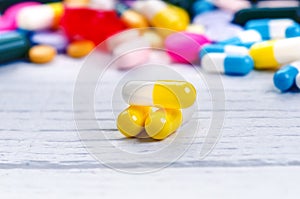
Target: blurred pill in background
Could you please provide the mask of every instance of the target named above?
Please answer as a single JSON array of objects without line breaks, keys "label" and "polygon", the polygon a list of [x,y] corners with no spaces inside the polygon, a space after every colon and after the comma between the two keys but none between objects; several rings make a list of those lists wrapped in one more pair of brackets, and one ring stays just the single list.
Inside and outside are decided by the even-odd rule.
[{"label": "blurred pill in background", "polygon": [[188,12],[191,17],[193,17],[193,9],[192,7],[195,1],[196,0],[162,0],[164,1],[171,4],[182,8]]},{"label": "blurred pill in background", "polygon": [[238,11],[244,9],[252,7],[250,1],[240,0],[214,0],[213,3],[219,8],[223,10],[230,11],[228,12],[234,13]]},{"label": "blurred pill in background", "polygon": [[130,69],[139,65],[141,65],[145,63],[149,60],[151,51],[151,45],[149,41],[144,38],[140,37],[139,37],[134,40],[127,41],[122,43],[116,47],[113,51],[113,55],[115,59],[115,63],[118,69],[124,70],[126,69]]},{"label": "blurred pill in background", "polygon": [[130,9],[127,5],[122,3],[118,3],[115,8],[118,13],[119,14],[121,19],[125,24],[127,27],[132,28],[145,28],[149,27],[148,21],[147,20],[142,14],[137,12],[132,9]]},{"label": "blurred pill in background", "polygon": [[14,24],[13,20],[4,18],[3,16],[1,19],[0,17],[0,31],[3,31],[14,30],[15,28],[16,27],[12,24]]},{"label": "blurred pill in background", "polygon": [[212,73],[221,73],[229,75],[242,76],[246,75],[247,74],[253,70],[254,65],[253,61],[251,57],[247,55],[228,55],[225,53],[207,53],[202,57],[201,62],[201,67],[206,71]]},{"label": "blurred pill in background", "polygon": [[[264,40],[277,39],[282,39],[287,37],[287,29],[292,26],[296,25],[296,22],[291,19],[254,19],[256,20],[251,20],[246,23],[245,25],[245,29],[248,30],[255,30],[259,32]],[[290,32],[289,37],[293,37],[293,36]]]},{"label": "blurred pill in background", "polygon": [[0,33],[0,63],[1,63],[23,59],[26,57],[30,46],[29,42],[25,35],[15,31],[10,31],[8,32]]},{"label": "blurred pill in background", "polygon": [[133,40],[137,38],[141,35],[140,30],[136,29],[128,29],[130,30],[126,30],[113,35],[106,40],[106,45],[108,50],[111,52],[118,46],[123,43],[129,41]]},{"label": "blurred pill in background", "polygon": [[205,27],[203,25],[197,24],[191,24],[187,27],[186,32],[188,32],[198,34],[204,34],[205,32]]},{"label": "blurred pill in background", "polygon": [[262,41],[262,37],[260,33],[258,31],[254,30],[246,30],[239,33],[235,36],[229,39],[221,41],[219,41],[219,44],[227,45],[229,44],[234,45],[238,45],[246,43],[254,42],[258,42]]},{"label": "blurred pill in background", "polygon": [[89,5],[91,8],[103,10],[113,10],[115,7],[117,0],[89,0]]},{"label": "blurred pill in background", "polygon": [[216,42],[228,39],[233,37],[243,31],[243,29],[241,26],[237,25],[231,23],[232,19],[232,14],[225,12],[221,10],[213,10],[215,11],[208,12],[195,16],[192,24],[200,25],[205,27],[205,32],[206,36],[210,38],[212,41],[216,41]]},{"label": "blurred pill in background", "polygon": [[65,12],[61,20],[61,26],[65,33],[67,37],[71,40],[89,40],[93,41],[96,45],[100,43],[112,35],[117,33],[127,28],[126,27],[125,24],[119,19],[117,13],[113,10],[97,10],[89,8],[83,7],[66,7]]},{"label": "blurred pill in background", "polygon": [[20,3],[31,2],[35,2],[40,4],[41,3],[46,3],[61,2],[61,0],[0,0],[0,13],[3,13],[4,12],[11,7],[15,5]]},{"label": "blurred pill in background", "polygon": [[24,8],[29,6],[40,5],[40,3],[34,2],[21,2],[23,3],[18,3],[9,7],[0,18],[0,30],[14,30],[17,28],[16,19],[17,16],[21,9],[22,10]]},{"label": "blurred pill in background", "polygon": [[198,55],[199,51],[204,44],[206,44],[211,43],[209,39],[205,36],[200,34],[196,34],[187,32],[180,32],[178,33],[174,33],[168,36],[165,41],[165,47],[173,62],[184,63],[192,63],[198,60]]},{"label": "blurred pill in background", "polygon": [[65,3],[63,4],[69,7],[88,7],[90,2],[90,0],[64,0],[63,2]]},{"label": "blurred pill in background", "polygon": [[49,45],[55,48],[60,53],[64,52],[68,44],[68,40],[65,35],[58,31],[43,31],[39,32],[35,32],[30,38],[30,40],[33,45],[42,44]]},{"label": "blurred pill in background", "polygon": [[203,13],[211,11],[215,9],[215,5],[211,2],[213,1],[207,0],[196,0],[192,6],[192,9],[193,15],[197,16],[195,15],[203,14]]},{"label": "blurred pill in background", "polygon": [[249,55],[249,51],[248,48],[241,46],[228,45],[212,44],[208,44],[203,46],[200,52],[200,58],[201,58],[208,53],[225,53],[228,55]]},{"label": "blurred pill in background", "polygon": [[172,5],[166,4],[165,2],[156,0],[151,0],[153,1],[137,1],[133,2],[133,9],[142,14],[145,16],[152,26],[162,28],[164,28],[177,31],[182,31],[186,29],[186,28],[189,24],[189,16],[187,12],[183,9]]},{"label": "blurred pill in background", "polygon": [[94,43],[92,41],[86,40],[82,40],[80,41],[75,41],[70,43],[67,48],[67,53],[70,57],[77,58],[81,58],[89,54],[95,47]]},{"label": "blurred pill in background", "polygon": [[155,30],[148,30],[150,29],[147,30],[142,33],[142,37],[146,39],[150,43],[151,47],[156,48],[163,48],[164,46],[164,40],[162,36]]},{"label": "blurred pill in background", "polygon": [[47,45],[35,45],[37,46],[33,46],[29,51],[29,60],[34,63],[40,64],[44,64],[52,61],[55,57],[57,53],[55,48],[51,46]]},{"label": "blurred pill in background", "polygon": [[286,30],[286,38],[289,38],[296,37],[300,36],[300,26],[299,24],[295,24],[291,26],[289,26]]},{"label": "blurred pill in background", "polygon": [[48,4],[38,5],[33,6],[29,6],[22,9],[20,11],[17,16],[17,25],[19,28],[32,31],[41,30],[53,28],[57,28],[59,22],[63,14],[64,10],[63,4],[61,3],[52,3]]}]

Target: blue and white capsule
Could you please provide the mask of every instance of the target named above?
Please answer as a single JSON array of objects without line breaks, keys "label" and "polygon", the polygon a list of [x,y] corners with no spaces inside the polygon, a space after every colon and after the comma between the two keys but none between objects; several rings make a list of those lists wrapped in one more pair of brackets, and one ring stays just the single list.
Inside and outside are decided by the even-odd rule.
[{"label": "blue and white capsule", "polygon": [[247,74],[251,71],[253,70],[254,64],[253,60],[252,59],[249,55],[228,55],[225,53],[208,53],[202,57],[201,64],[202,68],[206,71],[212,73],[223,73],[229,75],[243,76]]},{"label": "blue and white capsule", "polygon": [[252,43],[259,42],[263,40],[262,36],[261,35],[258,31],[254,30],[246,30],[236,34],[238,35],[229,39],[218,42],[219,44],[226,45],[240,45]]},{"label": "blue and white capsule", "polygon": [[249,52],[247,48],[242,46],[228,45],[211,44],[203,46],[200,52],[200,58],[202,58],[205,54],[210,53],[225,53],[229,55],[249,55]]},{"label": "blue and white capsule", "polygon": [[295,24],[291,26],[289,26],[286,30],[286,38],[299,37],[300,35],[300,26],[299,24]]},{"label": "blue and white capsule", "polygon": [[287,31],[289,27],[293,27],[297,25],[294,20],[290,19],[255,19],[248,21],[245,25],[245,29],[248,30],[255,30],[261,34],[263,40],[277,39],[281,39],[291,37],[296,37],[292,34],[291,30],[289,35]]},{"label": "blue and white capsule", "polygon": [[300,69],[300,61],[296,62],[294,62],[290,64],[283,67],[274,74],[273,81],[276,88],[283,92],[290,90],[295,84],[295,82],[296,78],[299,73]]}]

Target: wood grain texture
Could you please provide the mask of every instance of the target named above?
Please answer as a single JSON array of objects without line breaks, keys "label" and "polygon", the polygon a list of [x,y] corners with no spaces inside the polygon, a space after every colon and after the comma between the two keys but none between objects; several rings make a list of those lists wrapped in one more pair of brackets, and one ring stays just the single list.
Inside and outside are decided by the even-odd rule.
[{"label": "wood grain texture", "polygon": [[[196,85],[199,95],[199,106],[193,119],[199,119],[199,130],[194,141],[189,149],[165,171],[137,177],[108,170],[89,154],[81,141],[76,129],[73,112],[73,94],[75,81],[83,61],[73,60],[60,55],[53,63],[41,66],[23,63],[14,63],[0,67],[0,117],[1,121],[0,130],[0,193],[7,197],[17,198],[22,192],[37,197],[41,194],[48,194],[55,190],[51,196],[63,198],[68,196],[94,198],[101,194],[107,198],[111,198],[109,193],[116,189],[122,190],[112,194],[116,197],[122,196],[126,190],[122,183],[126,184],[134,190],[134,185],[139,190],[135,196],[139,196],[143,192],[148,193],[152,190],[143,186],[152,186],[164,195],[173,193],[183,197],[189,193],[212,198],[237,198],[242,195],[249,199],[254,193],[247,195],[249,186],[254,186],[257,191],[261,191],[262,187],[257,182],[261,180],[268,181],[266,190],[277,190],[265,194],[274,198],[295,198],[295,184],[299,183],[300,147],[300,122],[299,93],[289,93],[281,94],[272,85],[272,72],[253,72],[245,77],[234,77],[222,76],[225,93],[225,109],[216,111],[225,111],[225,118],[221,138],[212,152],[204,159],[199,159],[199,153],[211,119],[211,100],[209,91],[203,82],[199,82],[191,68],[179,66],[173,66],[190,81]],[[101,121],[103,130],[116,145],[130,151],[141,152],[153,149],[164,144],[164,142],[141,142],[130,139],[124,139],[115,128],[114,116],[111,112],[110,96],[102,94],[100,99],[95,102],[97,120]],[[103,89],[109,90],[124,73],[120,72],[111,72],[104,81]],[[140,166],[140,162],[120,162],[117,155],[115,164],[122,164],[123,168]],[[150,161],[146,163],[150,168],[159,162]],[[189,139],[191,135],[183,135],[182,143]],[[87,129],[91,133],[97,133],[98,129]],[[220,188],[220,193],[214,191],[214,185]],[[81,114],[82,120],[86,119],[84,109]],[[186,183],[191,187],[185,186],[185,191],[179,188]],[[160,181],[167,189],[156,185]],[[229,192],[236,187],[241,192]],[[117,103],[123,103],[121,99],[115,99]],[[14,185],[20,193],[15,192]],[[281,173],[284,179],[281,184]],[[208,75],[213,79],[216,75]],[[135,183],[137,179],[141,184]],[[219,92],[217,87],[214,92]],[[57,181],[59,186],[55,188]]]}]

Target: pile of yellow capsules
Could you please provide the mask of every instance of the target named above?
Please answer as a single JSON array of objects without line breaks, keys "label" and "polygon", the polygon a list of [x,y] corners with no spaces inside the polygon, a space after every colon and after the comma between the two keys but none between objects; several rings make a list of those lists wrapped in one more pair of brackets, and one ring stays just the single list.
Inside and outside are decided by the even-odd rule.
[{"label": "pile of yellow capsules", "polygon": [[122,95],[124,100],[129,106],[118,115],[117,122],[117,127],[121,133],[127,137],[146,138],[152,138],[156,140],[162,140],[164,139],[176,131],[181,125],[190,120],[195,110],[194,106],[197,96],[195,87],[190,83],[185,81],[167,80],[160,80],[158,81],[130,81],[126,83],[122,89]]}]

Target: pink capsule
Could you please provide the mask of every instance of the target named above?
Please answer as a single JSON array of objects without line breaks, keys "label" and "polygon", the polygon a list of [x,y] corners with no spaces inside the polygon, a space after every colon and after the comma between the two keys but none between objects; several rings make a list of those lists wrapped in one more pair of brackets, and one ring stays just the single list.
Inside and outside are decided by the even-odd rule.
[{"label": "pink capsule", "polygon": [[0,30],[14,30],[17,28],[16,21],[16,17],[20,10],[26,7],[35,5],[39,5],[41,3],[35,2],[23,2],[14,5],[8,8],[0,19]]},{"label": "pink capsule", "polygon": [[172,61],[180,63],[192,63],[198,60],[198,55],[201,48],[204,44],[207,44],[212,42],[205,36],[201,34],[199,34],[188,32],[178,32],[180,33],[175,33],[168,36],[165,41],[165,47],[168,53],[172,60]]}]

